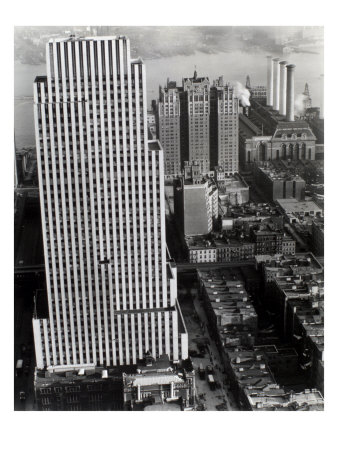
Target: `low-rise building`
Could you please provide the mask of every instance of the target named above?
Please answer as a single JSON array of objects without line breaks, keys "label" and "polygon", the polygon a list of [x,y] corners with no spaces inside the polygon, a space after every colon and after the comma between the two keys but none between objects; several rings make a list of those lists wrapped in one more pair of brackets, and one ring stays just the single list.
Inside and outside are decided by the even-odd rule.
[{"label": "low-rise building", "polygon": [[215,179],[217,184],[218,190],[218,195],[221,205],[241,205],[245,203],[249,202],[249,187],[243,178],[238,174],[231,176],[226,176],[223,168],[219,167],[215,167]]},{"label": "low-rise building", "polygon": [[150,355],[146,357],[144,364],[138,365],[134,373],[123,373],[123,391],[124,407],[129,410],[142,409],[148,405],[161,405],[171,403],[179,404],[182,410],[192,410],[195,405],[195,373],[189,360],[184,361],[180,366],[175,366],[171,364],[167,355],[163,355],[155,361]]},{"label": "low-rise building", "polygon": [[252,98],[246,115],[242,114],[239,115],[239,153],[241,165],[256,162],[279,160],[298,160],[302,159],[315,160],[315,154],[316,136],[312,130],[314,126],[303,120],[286,121],[284,116],[275,111],[271,108]]},{"label": "low-rise building", "polygon": [[300,201],[294,198],[284,199],[281,198],[276,200],[276,202],[288,223],[292,224],[301,222],[307,218],[311,219],[323,217],[323,210],[315,202],[311,201]]},{"label": "low-rise building", "polygon": [[[92,365],[84,365],[77,367],[66,366],[44,370],[35,369],[34,382],[35,397],[38,409],[44,411],[70,411],[103,410],[123,410],[123,393],[122,374],[121,370],[116,368],[112,369],[103,368]],[[124,368],[126,370],[132,370],[132,366]]]},{"label": "low-rise building", "polygon": [[299,366],[298,359],[298,355],[296,351],[293,347],[278,344],[280,345],[268,344],[270,345],[263,345],[255,346],[253,349],[263,353],[266,359],[271,370],[275,377],[282,376],[294,375],[297,371]]},{"label": "low-rise building", "polygon": [[271,307],[275,310],[281,335],[286,339],[288,338],[290,330],[287,319],[287,312],[288,302],[293,299],[303,299],[311,301],[314,295],[318,298],[323,298],[324,294],[324,287],[323,276],[318,276],[316,280],[306,280],[300,275],[294,275],[290,276],[280,276],[274,279],[271,288],[271,294],[270,301]]},{"label": "low-rise building", "polygon": [[209,322],[216,340],[222,352],[222,356],[224,359],[224,352],[234,347],[241,346],[252,347],[254,343],[257,332],[257,315],[253,305],[246,291],[242,281],[225,279],[222,269],[209,271],[198,270],[198,275],[200,290],[200,295],[204,302]]},{"label": "low-rise building", "polygon": [[270,411],[279,410],[283,411],[296,410],[323,410],[324,406],[324,400],[320,392],[316,389],[305,389],[305,391],[297,393],[292,392],[288,392],[277,384],[269,366],[268,360],[264,352],[260,350],[244,350],[236,349],[236,351],[227,353],[227,371],[231,389],[235,396],[242,410],[255,411],[261,411],[266,410]]},{"label": "low-rise building", "polygon": [[305,181],[298,175],[293,175],[287,170],[283,170],[277,169],[276,165],[272,162],[266,162],[258,164],[254,164],[254,182],[267,197],[268,201],[274,201],[278,199],[286,199],[295,198],[298,200],[304,200],[305,196]]},{"label": "low-rise building", "polygon": [[323,256],[324,254],[324,220],[322,219],[315,219],[312,223],[311,244],[312,249],[315,255],[319,256]]},{"label": "low-rise building", "polygon": [[288,324],[289,338],[300,356],[300,362],[302,369],[307,372],[310,383],[324,393],[324,299],[315,295],[307,299],[291,299],[288,304]]},{"label": "low-rise building", "polygon": [[251,223],[246,221],[244,225],[233,227],[233,223],[228,228],[225,226],[222,217],[222,228],[226,228],[221,232],[215,232],[200,236],[185,236],[185,241],[186,251],[189,262],[193,263],[210,262],[236,262],[251,259],[256,255],[261,254],[280,254],[291,255],[295,254],[296,244],[292,238],[282,231],[275,230],[275,224],[271,223]]},{"label": "low-rise building", "polygon": [[280,254],[270,255],[257,255],[255,258],[256,264],[256,268],[261,270],[263,275],[263,280],[265,287],[273,282],[274,279],[283,276],[290,276],[294,275],[297,276],[301,275],[305,279],[316,279],[316,276],[323,274],[323,268],[321,264],[311,252],[305,253],[297,253],[293,255],[284,255]]},{"label": "low-rise building", "polygon": [[274,279],[271,288],[271,304],[276,314],[276,323],[284,340],[292,342],[300,356],[300,363],[303,370],[307,372],[310,380],[315,386],[323,392],[324,386],[324,286],[323,275],[317,275],[315,280],[306,280],[306,277],[298,274],[290,276],[280,276]]},{"label": "low-rise building", "polygon": [[225,239],[221,237],[217,238],[211,235],[205,236],[189,236],[185,238],[186,247],[189,263],[218,262],[233,262],[245,260],[254,258],[255,252],[255,244],[247,241],[230,238]]},{"label": "low-rise building", "polygon": [[269,229],[260,229],[256,230],[252,230],[252,234],[253,240],[256,245],[256,255],[273,254],[283,254],[287,255],[291,254],[295,254],[296,246],[295,241],[288,236],[281,232],[277,231],[273,231]]}]

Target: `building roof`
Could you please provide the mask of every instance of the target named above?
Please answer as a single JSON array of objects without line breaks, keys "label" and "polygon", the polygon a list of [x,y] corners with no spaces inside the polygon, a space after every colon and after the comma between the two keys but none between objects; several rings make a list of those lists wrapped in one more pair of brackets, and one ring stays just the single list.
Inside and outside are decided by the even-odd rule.
[{"label": "building roof", "polygon": [[172,383],[183,383],[184,379],[178,375],[174,373],[160,373],[152,372],[147,374],[143,374],[127,375],[125,378],[125,385],[129,385],[133,387],[138,386],[163,385]]},{"label": "building roof", "polygon": [[322,208],[319,207],[315,202],[311,201],[300,201],[294,198],[289,198],[291,199],[277,199],[276,201],[283,210],[287,213],[293,214],[296,213],[307,213],[312,212],[316,213],[318,212],[322,213]]},{"label": "building roof", "polygon": [[274,181],[277,180],[294,181],[303,182],[305,185],[305,181],[299,175],[295,173],[295,174],[285,168],[277,168],[275,163],[270,162],[266,162],[257,164],[256,162],[256,166],[258,170],[259,170],[266,175],[269,179]]},{"label": "building roof", "polygon": [[148,141],[148,149],[152,151],[159,151],[163,150],[161,145],[159,141],[160,140],[151,140],[153,141]]}]

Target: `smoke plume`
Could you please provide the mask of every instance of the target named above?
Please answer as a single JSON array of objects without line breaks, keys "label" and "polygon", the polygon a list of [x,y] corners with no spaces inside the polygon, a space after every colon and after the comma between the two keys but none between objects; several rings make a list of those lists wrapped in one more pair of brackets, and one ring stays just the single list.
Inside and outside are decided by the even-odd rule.
[{"label": "smoke plume", "polygon": [[244,87],[240,82],[236,81],[234,85],[235,89],[235,92],[240,101],[242,106],[244,107],[246,106],[250,106],[250,102],[249,100],[250,94],[249,90]]},{"label": "smoke plume", "polygon": [[295,99],[294,106],[295,104],[295,114],[299,116],[299,115],[303,115],[305,111],[305,105],[304,103],[307,98],[306,96],[302,94],[298,94]]}]

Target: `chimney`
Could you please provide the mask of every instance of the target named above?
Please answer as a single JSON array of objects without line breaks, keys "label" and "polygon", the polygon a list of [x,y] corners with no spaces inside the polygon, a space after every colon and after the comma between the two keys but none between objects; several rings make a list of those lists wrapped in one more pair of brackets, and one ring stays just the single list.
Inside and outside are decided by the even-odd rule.
[{"label": "chimney", "polygon": [[267,56],[267,106],[272,106],[273,104],[273,65],[272,56]]},{"label": "chimney", "polygon": [[287,87],[286,108],[286,120],[289,121],[294,121],[294,73],[295,65],[291,64],[290,64],[286,66],[287,70]]},{"label": "chimney", "polygon": [[273,110],[279,111],[279,93],[280,75],[279,64],[280,58],[273,58]]},{"label": "chimney", "polygon": [[279,112],[280,114],[285,116],[286,114],[286,90],[287,74],[286,69],[287,61],[281,61],[279,62],[280,68],[280,89],[279,108]]}]

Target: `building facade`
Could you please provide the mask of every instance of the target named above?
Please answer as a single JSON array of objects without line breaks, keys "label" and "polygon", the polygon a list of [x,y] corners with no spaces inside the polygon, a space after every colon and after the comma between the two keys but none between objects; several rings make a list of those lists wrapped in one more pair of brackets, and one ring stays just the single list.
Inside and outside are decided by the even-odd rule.
[{"label": "building facade", "polygon": [[71,370],[59,372],[52,371],[36,370],[34,380],[34,387],[37,406],[40,411],[74,411],[123,410],[123,383],[122,374],[115,369],[105,369],[93,366],[88,366],[80,370]]},{"label": "building facade", "polygon": [[307,122],[303,120],[286,121],[284,116],[273,115],[271,111],[256,101],[252,99],[249,116],[240,115],[239,126],[240,137],[239,142],[239,158],[242,165],[249,163],[279,160],[315,160],[316,137],[314,133]]},{"label": "building facade", "polygon": [[238,138],[239,116],[239,103],[233,86],[228,83],[224,84],[223,77],[219,77],[213,84],[210,90],[210,153],[211,167],[220,166],[227,175],[232,175],[238,172]]},{"label": "building facade", "polygon": [[292,174],[292,170],[288,171],[283,168],[277,168],[272,162],[268,162],[259,164],[255,163],[253,167],[254,184],[259,187],[265,195],[268,200],[273,202],[278,199],[287,199],[294,198],[301,201],[305,199],[305,188],[306,184],[304,179],[303,179],[297,174]]},{"label": "building facade", "polygon": [[157,410],[166,409],[165,405],[176,404],[182,410],[193,410],[195,402],[195,374],[191,364],[190,360],[186,360],[184,364],[178,367],[171,365],[167,355],[163,355],[156,361],[152,361],[151,358],[146,357],[146,365],[137,365],[137,371],[132,374],[123,373],[123,388],[124,408],[127,410],[139,410],[151,405],[157,405]]},{"label": "building facade", "polygon": [[71,38],[53,39],[47,44],[47,76],[36,78],[34,85],[34,111],[47,290],[48,317],[41,319],[35,314],[33,322],[37,367],[76,367],[86,364],[113,366],[134,364],[149,351],[155,359],[165,352],[171,360],[187,359],[187,336],[177,301],[176,268],[167,261],[165,233],[164,184],[163,151],[157,141],[148,141],[147,134],[146,85],[145,66],[141,59],[130,60],[130,41],[124,37]]},{"label": "building facade", "polygon": [[196,70],[192,78],[183,78],[181,87],[177,86],[175,81],[168,81],[165,88],[160,87],[157,113],[158,135],[165,152],[165,173],[167,177],[178,175],[183,169],[186,162],[197,161],[201,166],[204,175],[217,166],[221,166],[227,175],[238,173],[238,147],[239,103],[234,88],[228,83],[224,83],[222,76],[215,80],[211,86],[208,77],[198,77]]},{"label": "building facade", "polygon": [[322,256],[324,256],[324,221],[322,220],[317,219],[312,222],[312,226],[311,227],[312,231],[311,236],[311,246],[315,255]]},{"label": "building facade", "polygon": [[210,129],[209,125],[210,117],[210,83],[208,77],[198,77],[195,70],[193,78],[183,78],[182,87],[183,85],[182,100],[182,148],[181,161],[183,166],[184,161],[198,161],[201,165],[203,174],[210,170]]},{"label": "building facade", "polygon": [[181,120],[180,101],[180,94],[175,82],[168,82],[166,88],[159,87],[159,99],[157,112],[158,128],[158,136],[164,151],[164,161],[165,175],[170,176],[176,176],[181,173],[181,131],[180,124]]},{"label": "building facade", "polygon": [[214,181],[210,178],[202,175],[202,165],[200,161],[194,161],[190,164],[186,162],[184,169],[184,176],[175,183],[174,192],[175,216],[182,235],[203,235],[212,232],[214,222],[218,216],[218,190]]}]

